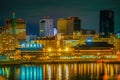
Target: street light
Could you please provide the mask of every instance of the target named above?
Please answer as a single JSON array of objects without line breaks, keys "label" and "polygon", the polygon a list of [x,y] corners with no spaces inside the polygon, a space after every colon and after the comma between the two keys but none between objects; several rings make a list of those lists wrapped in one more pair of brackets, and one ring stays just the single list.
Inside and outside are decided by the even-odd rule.
[{"label": "street light", "polygon": [[48,52],[51,52],[53,50],[50,48],[48,48]]},{"label": "street light", "polygon": [[58,55],[62,55],[61,54],[62,49],[60,48],[56,51],[58,51]]},{"label": "street light", "polygon": [[61,52],[61,48],[59,48],[58,51]]},{"label": "street light", "polygon": [[68,52],[69,50],[68,46],[67,48],[66,46],[65,51]]}]

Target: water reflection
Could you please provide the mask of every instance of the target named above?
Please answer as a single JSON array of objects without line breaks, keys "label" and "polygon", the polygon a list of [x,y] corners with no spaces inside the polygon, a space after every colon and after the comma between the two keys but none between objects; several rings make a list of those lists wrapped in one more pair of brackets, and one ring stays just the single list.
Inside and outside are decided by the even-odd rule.
[{"label": "water reflection", "polygon": [[42,70],[42,66],[37,66],[33,65],[35,66],[27,65],[23,65],[25,66],[21,66],[20,69],[21,70],[20,73],[20,78],[18,79],[23,80],[42,80],[42,76],[43,74]]},{"label": "water reflection", "polygon": [[112,64],[96,63],[82,63],[76,64],[78,63],[74,63],[72,64],[49,64],[33,65],[25,65],[9,66],[1,66],[0,69],[0,75],[1,75],[9,79],[10,80],[110,80],[108,79],[115,80],[120,80],[120,64]]}]

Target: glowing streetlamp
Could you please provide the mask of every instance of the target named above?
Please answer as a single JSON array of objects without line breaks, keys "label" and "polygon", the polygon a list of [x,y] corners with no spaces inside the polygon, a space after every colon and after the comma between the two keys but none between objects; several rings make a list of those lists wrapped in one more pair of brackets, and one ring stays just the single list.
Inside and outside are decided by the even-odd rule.
[{"label": "glowing streetlamp", "polygon": [[51,52],[53,50],[50,48],[48,48],[48,52]]},{"label": "glowing streetlamp", "polygon": [[68,52],[69,50],[68,46],[67,48],[66,46],[65,51]]},{"label": "glowing streetlamp", "polygon": [[61,54],[62,49],[60,48],[56,51],[58,51],[58,55],[62,55]]},{"label": "glowing streetlamp", "polygon": [[61,52],[61,48],[59,48],[58,51]]}]

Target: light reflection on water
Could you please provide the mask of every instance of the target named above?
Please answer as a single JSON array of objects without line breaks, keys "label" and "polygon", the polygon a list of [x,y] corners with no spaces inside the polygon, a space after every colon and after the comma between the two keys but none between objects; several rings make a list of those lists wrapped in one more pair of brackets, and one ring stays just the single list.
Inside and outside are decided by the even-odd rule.
[{"label": "light reflection on water", "polygon": [[120,80],[120,64],[112,64],[96,63],[73,63],[69,64],[48,64],[32,65],[34,64],[30,65],[31,64],[24,65],[8,66],[1,66],[0,69],[0,75],[1,75],[9,79],[10,80]]}]

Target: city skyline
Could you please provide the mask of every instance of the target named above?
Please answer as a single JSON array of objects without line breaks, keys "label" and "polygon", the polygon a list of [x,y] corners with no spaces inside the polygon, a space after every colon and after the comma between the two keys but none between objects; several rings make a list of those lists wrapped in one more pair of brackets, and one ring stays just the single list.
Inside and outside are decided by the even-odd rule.
[{"label": "city skyline", "polygon": [[103,10],[101,11],[100,12],[100,26],[99,30],[100,28],[99,32],[100,30],[100,35],[105,37],[109,37],[111,35],[109,34],[114,34],[114,12],[109,10]]},{"label": "city skyline", "polygon": [[39,24],[39,20],[45,16],[50,16],[50,18],[54,20],[54,27],[58,27],[56,25],[57,20],[60,18],[64,18],[68,17],[73,16],[79,17],[81,20],[81,27],[85,29],[95,29],[98,33],[99,31],[99,22],[100,10],[110,10],[114,11],[114,16],[115,25],[114,23],[115,31],[115,32],[120,31],[120,27],[119,29],[120,23],[120,15],[119,17],[120,9],[120,4],[119,6],[120,1],[119,0],[113,1],[115,0],[105,0],[107,1],[102,0],[96,1],[94,0],[90,1],[86,0],[82,1],[78,0],[70,1],[68,3],[68,0],[61,0],[63,1],[55,0],[49,1],[43,0],[39,1],[35,0],[34,3],[32,0],[26,1],[20,0],[22,1],[17,1],[13,0],[11,1],[3,0],[5,1],[1,1],[1,5],[0,6],[1,10],[0,17],[0,25],[4,25],[4,19],[13,17],[12,16],[12,12],[15,11],[16,15],[16,18],[21,18],[25,20],[27,24],[27,31],[29,30],[30,33],[35,34],[36,31],[38,31]]}]

